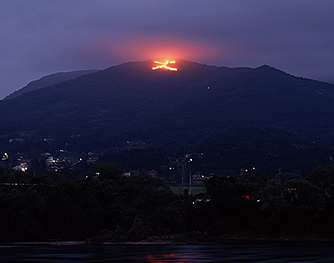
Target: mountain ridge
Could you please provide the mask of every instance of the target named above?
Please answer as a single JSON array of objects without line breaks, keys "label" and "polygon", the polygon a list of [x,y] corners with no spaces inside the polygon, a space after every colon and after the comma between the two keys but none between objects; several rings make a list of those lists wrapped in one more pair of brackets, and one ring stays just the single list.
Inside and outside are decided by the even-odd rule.
[{"label": "mountain ridge", "polygon": [[0,125],[8,128],[0,134],[3,138],[22,132],[30,136],[68,138],[74,135],[80,135],[76,143],[91,145],[101,149],[116,146],[127,140],[144,140],[149,145],[181,145],[198,142],[207,137],[238,127],[258,127],[275,128],[302,135],[331,136],[334,126],[332,119],[334,111],[333,101],[334,85],[327,83],[296,77],[266,65],[256,68],[234,68],[210,66],[179,59],[175,64],[179,71],[153,70],[154,60],[146,61],[128,62],[60,83],[24,94],[12,100],[5,100],[0,103],[0,109],[3,114],[0,120]]},{"label": "mountain ridge", "polygon": [[3,99],[5,100],[12,99],[17,97],[27,92],[43,88],[48,86],[52,86],[59,83],[85,75],[93,73],[99,71],[96,69],[92,69],[88,70],[78,70],[67,72],[60,72],[48,75],[36,80],[30,82],[24,87],[8,95]]}]

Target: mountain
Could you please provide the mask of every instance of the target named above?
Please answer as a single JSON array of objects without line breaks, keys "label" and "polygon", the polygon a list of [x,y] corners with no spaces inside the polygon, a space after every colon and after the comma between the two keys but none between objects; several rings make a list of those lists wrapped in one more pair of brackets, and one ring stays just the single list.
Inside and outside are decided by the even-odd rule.
[{"label": "mountain", "polygon": [[111,147],[119,147],[128,143],[156,146],[182,146],[199,142],[208,137],[216,135],[238,127],[252,127],[276,129],[292,133],[299,136],[308,136],[319,139],[331,138],[334,130],[334,85],[327,83],[296,77],[266,65],[256,68],[233,68],[210,66],[179,59],[174,65],[179,71],[169,71],[164,69],[152,70],[153,60],[138,62],[130,62],[115,66],[73,79],[26,93],[12,99],[0,101],[0,127],[0,146],[5,148],[10,138],[20,137],[35,143],[42,142],[44,138],[53,138],[58,144],[73,150],[105,150]]},{"label": "mountain", "polygon": [[93,73],[98,71],[99,70],[92,69],[90,70],[80,70],[68,72],[61,72],[49,75],[41,78],[37,80],[31,82],[26,86],[20,89],[5,97],[4,100],[12,99],[18,97],[27,92],[43,88],[48,86],[52,86],[59,83],[85,75]]}]

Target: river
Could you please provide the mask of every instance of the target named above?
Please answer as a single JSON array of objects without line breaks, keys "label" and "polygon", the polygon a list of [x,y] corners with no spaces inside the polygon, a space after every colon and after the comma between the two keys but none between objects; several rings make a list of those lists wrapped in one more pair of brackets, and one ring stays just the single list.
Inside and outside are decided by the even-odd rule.
[{"label": "river", "polygon": [[276,243],[258,243],[214,245],[123,245],[101,246],[36,246],[0,247],[0,262],[139,262],[158,263],[177,262],[181,263],[192,262],[309,262],[334,262],[334,243],[318,242],[320,243],[298,242],[278,242]]}]

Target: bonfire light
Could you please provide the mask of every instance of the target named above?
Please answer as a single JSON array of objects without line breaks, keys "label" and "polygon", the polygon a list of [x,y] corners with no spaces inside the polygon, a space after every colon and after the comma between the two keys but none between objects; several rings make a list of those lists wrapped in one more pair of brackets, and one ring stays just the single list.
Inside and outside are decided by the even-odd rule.
[{"label": "bonfire light", "polygon": [[153,62],[159,65],[156,66],[151,68],[153,69],[151,70],[164,69],[172,71],[176,71],[179,69],[172,67],[171,67],[167,65],[172,64],[176,63],[176,61],[172,61],[166,60],[165,62],[155,61]]}]

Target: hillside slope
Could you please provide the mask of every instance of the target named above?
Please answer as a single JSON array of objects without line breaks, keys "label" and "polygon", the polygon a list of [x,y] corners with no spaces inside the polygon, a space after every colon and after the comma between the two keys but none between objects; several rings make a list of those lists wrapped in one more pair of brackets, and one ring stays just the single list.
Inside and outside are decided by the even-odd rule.
[{"label": "hillside slope", "polygon": [[298,135],[331,136],[334,129],[334,105],[333,101],[334,85],[306,79],[298,78],[268,66],[256,68],[232,68],[208,66],[182,60],[177,61],[178,71],[152,70],[153,60],[141,62],[131,62],[116,66],[74,79],[24,94],[14,99],[2,101],[0,105],[1,112],[0,125],[7,128],[2,130],[0,135],[4,142],[17,133],[34,139],[49,137],[74,145],[83,145],[100,149],[117,146],[126,141],[144,140],[148,145],[175,146],[198,142],[207,137],[238,127],[250,127],[273,128],[291,132]]},{"label": "hillside slope", "polygon": [[52,86],[59,83],[85,75],[93,73],[99,71],[94,69],[93,69],[91,70],[80,70],[68,72],[61,72],[49,75],[41,78],[37,80],[31,82],[26,86],[20,89],[5,97],[4,100],[12,99],[22,95],[22,94],[39,89],[49,86]]}]

